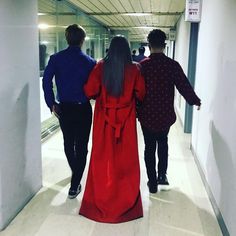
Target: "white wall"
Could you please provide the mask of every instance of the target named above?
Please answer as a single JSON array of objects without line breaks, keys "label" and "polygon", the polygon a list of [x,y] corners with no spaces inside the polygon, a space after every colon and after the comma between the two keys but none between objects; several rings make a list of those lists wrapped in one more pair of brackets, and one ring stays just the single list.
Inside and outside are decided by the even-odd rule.
[{"label": "white wall", "polygon": [[236,235],[235,213],[236,209],[236,147],[235,143],[236,137],[236,47],[235,41],[236,35],[235,19],[236,11],[236,0],[208,0],[203,2],[202,13],[202,20],[200,24],[197,63],[196,80],[195,87],[202,101],[202,107],[200,112],[194,111],[192,137],[192,145],[198,159],[205,174],[206,179],[209,185],[229,231],[231,236]]},{"label": "white wall", "polygon": [[[190,28],[190,23],[184,21],[184,16],[183,14],[179,21],[176,28],[176,36],[175,55],[175,60],[179,62],[183,69],[186,75],[187,75],[188,69],[188,60],[189,48]],[[176,90],[175,103],[176,110],[180,118],[182,124],[184,124],[185,116],[185,107],[186,103],[183,97]]]},{"label": "white wall", "polygon": [[41,178],[42,172],[41,168],[40,133],[40,118],[39,95],[39,66],[37,16],[37,1],[25,0],[1,0],[0,5],[0,96],[1,105],[0,108],[0,206],[0,229],[2,229],[19,211],[24,205],[38,190],[41,186]]}]

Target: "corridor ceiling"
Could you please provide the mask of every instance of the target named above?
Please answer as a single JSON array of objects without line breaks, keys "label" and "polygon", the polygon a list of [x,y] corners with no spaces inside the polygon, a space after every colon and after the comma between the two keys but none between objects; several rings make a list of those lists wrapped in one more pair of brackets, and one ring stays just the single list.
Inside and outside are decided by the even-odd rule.
[{"label": "corridor ceiling", "polygon": [[[159,28],[168,33],[171,28],[175,27],[176,24],[181,15],[184,11],[185,7],[185,0],[62,0],[38,0],[40,13],[47,13],[45,17],[41,18],[48,24],[55,25],[54,16],[57,9],[55,7],[56,2],[60,3],[67,2],[91,17],[106,27],[112,30],[129,30],[129,37],[130,41],[146,41],[147,33],[154,28]],[[60,24],[65,26],[72,23],[73,17],[76,13],[70,14],[65,7],[63,9],[59,9],[59,16],[65,16],[63,21],[60,21]]]},{"label": "corridor ceiling", "polygon": [[[99,22],[113,30],[129,30],[129,35],[130,41],[145,41],[148,33],[151,29],[155,28],[159,28],[168,33],[170,29],[174,27],[183,12],[185,8],[185,0],[67,0],[71,3],[80,9],[87,14],[92,16]],[[140,15],[136,13],[144,13]]]}]

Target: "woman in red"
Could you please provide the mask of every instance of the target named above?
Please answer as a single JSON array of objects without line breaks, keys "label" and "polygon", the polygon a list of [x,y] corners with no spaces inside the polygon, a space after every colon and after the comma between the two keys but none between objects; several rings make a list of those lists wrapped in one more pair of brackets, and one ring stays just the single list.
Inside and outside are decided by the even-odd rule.
[{"label": "woman in red", "polygon": [[139,218],[143,216],[142,204],[139,187],[140,183],[140,171],[137,142],[136,121],[136,111],[135,107],[136,99],[143,100],[145,93],[145,84],[138,65],[133,63],[128,42],[123,36],[116,36],[112,39],[107,56],[95,66],[84,89],[86,95],[90,98],[96,98],[93,127],[93,141],[91,157],[88,175],[84,194],[79,214],[91,219],[99,222],[114,223],[124,222]]}]

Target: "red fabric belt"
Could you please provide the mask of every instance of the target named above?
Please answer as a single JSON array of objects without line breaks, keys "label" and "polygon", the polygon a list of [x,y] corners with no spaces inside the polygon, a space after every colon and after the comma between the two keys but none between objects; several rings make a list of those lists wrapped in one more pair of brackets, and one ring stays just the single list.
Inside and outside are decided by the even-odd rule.
[{"label": "red fabric belt", "polygon": [[[124,126],[125,122],[129,116],[132,109],[132,102],[128,103],[122,104],[101,104],[102,108],[104,109],[104,113],[105,121],[111,126],[115,129],[115,138],[118,139],[119,139],[121,135],[121,131]],[[122,122],[119,123],[113,122],[107,114],[107,109],[114,109],[115,111],[115,116],[118,109],[128,108],[129,106],[129,112],[128,110],[127,115]]]}]

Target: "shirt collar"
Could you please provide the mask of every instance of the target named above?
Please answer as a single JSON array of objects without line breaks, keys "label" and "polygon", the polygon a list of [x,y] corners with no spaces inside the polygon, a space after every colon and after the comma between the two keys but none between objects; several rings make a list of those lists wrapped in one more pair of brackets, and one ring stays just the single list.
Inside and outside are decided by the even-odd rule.
[{"label": "shirt collar", "polygon": [[68,49],[71,50],[81,51],[81,48],[78,46],[68,46]]},{"label": "shirt collar", "polygon": [[153,53],[148,57],[153,58],[158,58],[166,56],[165,55],[165,54],[161,52],[159,53]]}]

